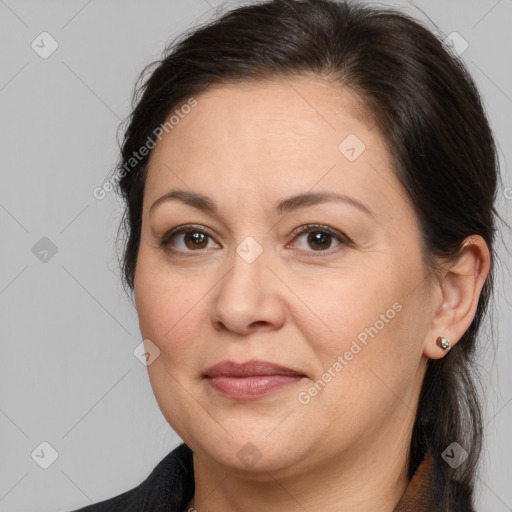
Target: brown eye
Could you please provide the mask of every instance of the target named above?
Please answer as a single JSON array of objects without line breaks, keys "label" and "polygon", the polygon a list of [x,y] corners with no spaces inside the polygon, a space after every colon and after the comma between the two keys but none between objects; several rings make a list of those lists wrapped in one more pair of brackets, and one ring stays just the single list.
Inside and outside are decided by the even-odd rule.
[{"label": "brown eye", "polygon": [[[200,253],[207,249],[209,241],[213,241],[213,237],[208,233],[202,229],[197,229],[193,226],[182,226],[173,229],[163,236],[159,244],[167,251],[174,254]],[[298,239],[305,239],[305,247],[299,247],[302,253],[319,253],[317,256],[328,255],[334,251],[327,251],[333,247],[333,242],[337,242],[335,246],[346,246],[351,243],[350,239],[339,232],[327,226],[317,225],[307,225],[299,228],[294,232]]]},{"label": "brown eye", "polygon": [[316,250],[322,250],[329,249],[332,241],[331,235],[323,232],[310,232],[308,235],[307,240],[311,247]]},{"label": "brown eye", "polygon": [[184,242],[187,247],[192,250],[197,249],[202,249],[206,247],[208,240],[208,236],[204,233],[196,231],[189,231],[184,233]]},{"label": "brown eye", "polygon": [[302,253],[319,253],[318,256],[328,255],[333,253],[335,251],[327,251],[333,247],[333,242],[337,242],[335,246],[348,246],[351,242],[348,238],[341,233],[327,226],[317,225],[306,225],[295,230],[293,234],[298,235],[296,239],[304,239],[305,241],[300,248]]},{"label": "brown eye", "polygon": [[163,236],[160,242],[160,246],[172,253],[183,253],[200,252],[208,248],[208,243],[214,239],[206,232],[202,229],[197,229],[193,226],[181,226],[173,229]]}]

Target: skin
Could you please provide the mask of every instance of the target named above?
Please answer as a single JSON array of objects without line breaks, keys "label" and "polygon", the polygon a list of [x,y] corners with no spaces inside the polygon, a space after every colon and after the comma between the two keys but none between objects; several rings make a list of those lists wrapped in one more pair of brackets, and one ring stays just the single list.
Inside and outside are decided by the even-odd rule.
[{"label": "skin", "polygon": [[[434,343],[440,334],[455,344],[471,324],[490,265],[489,251],[481,236],[470,237],[458,260],[434,273],[424,265],[418,221],[408,198],[394,174],[392,161],[381,137],[355,96],[313,77],[216,86],[196,97],[198,105],[158,143],[151,156],[145,188],[141,240],[135,276],[135,299],[141,332],[161,353],[147,369],[157,402],[168,422],[194,452],[195,496],[192,504],[199,511],[392,511],[407,487],[407,455],[418,397],[428,358],[441,358],[447,353]],[[258,358],[300,370],[307,376],[292,386],[253,400],[231,400],[213,391],[202,375],[207,367],[226,359],[240,362]],[[351,346],[357,335],[376,323],[396,302],[402,307],[361,349],[306,405],[298,400]],[[288,213],[274,214],[271,209],[279,200],[299,193],[328,191],[348,195],[374,211],[372,216],[346,203],[330,202],[306,206]],[[152,203],[173,188],[208,195],[218,206],[218,214],[202,211],[175,199],[162,203],[149,212]],[[165,249],[158,243],[172,227],[195,223],[211,236],[196,244],[177,233]],[[339,231],[349,242],[330,237],[320,243],[310,238],[323,229],[293,235],[293,229],[315,222]],[[355,161],[349,161],[337,147],[350,134],[355,134],[367,147]],[[262,247],[262,254],[249,264],[235,250],[250,235]],[[244,447],[261,458],[250,466],[236,454]]]}]

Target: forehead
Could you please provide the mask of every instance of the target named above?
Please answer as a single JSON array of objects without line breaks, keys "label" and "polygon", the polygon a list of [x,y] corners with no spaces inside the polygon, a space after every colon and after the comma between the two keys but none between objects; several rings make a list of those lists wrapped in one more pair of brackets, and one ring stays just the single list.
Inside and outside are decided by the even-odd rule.
[{"label": "forehead", "polygon": [[217,85],[195,97],[197,104],[158,143],[151,156],[145,190],[145,207],[170,188],[177,185],[224,199],[228,190],[244,197],[274,199],[308,190],[336,190],[341,193],[349,193],[385,207],[397,205],[397,199],[405,199],[394,174],[389,153],[379,132],[374,126],[361,101],[356,95],[318,79],[304,77],[291,80],[280,79],[247,83]]}]

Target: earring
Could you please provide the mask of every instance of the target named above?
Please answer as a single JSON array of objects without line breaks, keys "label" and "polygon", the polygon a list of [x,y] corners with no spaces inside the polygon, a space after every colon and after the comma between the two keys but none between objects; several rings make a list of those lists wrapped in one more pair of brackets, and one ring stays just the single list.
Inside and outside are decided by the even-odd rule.
[{"label": "earring", "polygon": [[436,341],[436,344],[441,348],[445,350],[449,350],[451,345],[449,340],[446,338],[442,336],[439,336]]}]

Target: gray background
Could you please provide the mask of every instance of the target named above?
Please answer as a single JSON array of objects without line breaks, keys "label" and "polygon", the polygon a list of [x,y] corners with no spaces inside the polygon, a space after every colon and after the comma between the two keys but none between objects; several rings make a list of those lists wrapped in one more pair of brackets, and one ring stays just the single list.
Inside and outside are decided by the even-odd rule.
[{"label": "gray background", "polygon": [[[132,88],[141,68],[159,56],[167,41],[192,25],[208,20],[221,1],[209,0],[180,0],[147,2],[83,0],[54,1],[0,0],[0,106],[1,110],[0,265],[0,512],[60,511],[74,509],[124,492],[144,479],[161,458],[181,441],[164,419],[153,396],[146,369],[132,353],[141,340],[136,313],[123,293],[113,242],[123,207],[112,192],[103,200],[95,199],[91,191],[101,184],[117,158],[116,129],[129,112]],[[394,1],[385,5],[400,5],[418,19],[432,19],[446,35],[458,31],[470,45],[462,55],[483,95],[500,148],[504,188],[500,193],[499,212],[511,222],[512,177],[505,163],[511,159],[512,107],[512,0],[419,0],[415,3]],[[505,245],[498,247],[503,264],[498,268],[495,322],[496,358],[490,350],[482,353],[483,377],[487,392],[487,443],[479,482],[480,512],[512,512],[511,459],[512,373],[510,272],[507,268],[510,233],[504,232]],[[45,60],[30,46],[44,30],[50,33],[60,47]],[[58,457],[48,469],[42,469],[31,456],[44,440],[58,452]],[[41,262],[32,249],[45,236],[58,250]],[[223,2],[225,10],[241,2]]]}]

